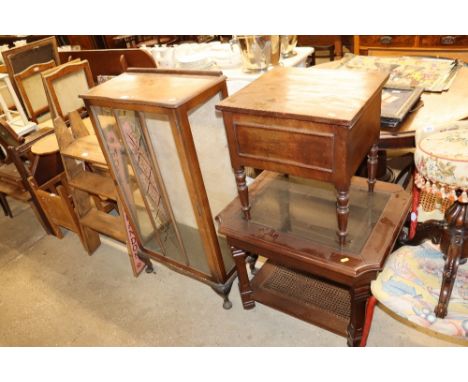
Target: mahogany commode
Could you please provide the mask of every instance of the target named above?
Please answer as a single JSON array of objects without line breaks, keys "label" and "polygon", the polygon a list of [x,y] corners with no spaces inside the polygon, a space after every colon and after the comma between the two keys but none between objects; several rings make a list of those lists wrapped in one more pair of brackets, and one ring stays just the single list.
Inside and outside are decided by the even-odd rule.
[{"label": "mahogany commode", "polygon": [[369,151],[369,192],[373,189],[377,166],[377,147],[380,131],[381,90],[388,77],[388,72],[374,72],[340,71],[324,69],[276,68],[217,105],[217,109],[222,111],[226,129],[231,160],[236,176],[240,198],[245,217],[249,218],[248,190],[245,184],[244,165],[333,183],[337,191],[337,209],[339,243],[345,244],[349,209],[349,190],[351,178]]}]

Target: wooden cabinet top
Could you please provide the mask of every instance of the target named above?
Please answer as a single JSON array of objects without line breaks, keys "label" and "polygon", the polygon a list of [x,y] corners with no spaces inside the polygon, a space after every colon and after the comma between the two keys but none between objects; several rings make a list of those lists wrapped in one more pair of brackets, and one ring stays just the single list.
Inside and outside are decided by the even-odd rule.
[{"label": "wooden cabinet top", "polygon": [[285,68],[275,68],[233,95],[227,98],[216,106],[220,110],[278,117],[284,117],[347,126],[352,126],[377,92],[380,92],[388,77],[388,72],[363,72],[343,70],[339,71],[325,69]]},{"label": "wooden cabinet top", "polygon": [[141,104],[166,108],[177,108],[211,88],[225,81],[225,76],[163,73],[126,72],[92,89],[87,93],[80,96],[89,100],[113,100],[123,104]]}]

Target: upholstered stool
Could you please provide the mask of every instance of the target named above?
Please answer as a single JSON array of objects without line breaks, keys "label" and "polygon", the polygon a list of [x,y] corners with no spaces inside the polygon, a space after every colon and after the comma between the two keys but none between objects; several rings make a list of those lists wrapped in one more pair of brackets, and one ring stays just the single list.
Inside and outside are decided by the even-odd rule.
[{"label": "upholstered stool", "polygon": [[415,153],[415,162],[418,173],[415,180],[416,186],[427,193],[432,194],[436,204],[440,207],[448,207],[445,212],[445,222],[433,222],[441,228],[439,238],[432,239],[437,243],[440,239],[441,249],[445,259],[445,263],[439,300],[435,312],[437,317],[445,317],[447,313],[447,307],[455,280],[459,264],[465,263],[468,256],[468,199],[467,195],[468,185],[468,127],[466,122],[458,122],[444,127],[433,132],[429,130],[424,135],[417,138],[417,145]]},{"label": "upholstered stool", "polygon": [[434,306],[438,303],[440,285],[444,271],[445,264],[438,246],[428,242],[418,246],[405,246],[400,248],[388,257],[383,270],[371,285],[372,297],[368,304],[366,316],[366,323],[361,344],[365,346],[376,300],[399,316],[417,325],[438,333],[468,340],[468,263],[458,268],[458,275],[454,286],[447,316],[443,319],[437,318],[433,311]]}]

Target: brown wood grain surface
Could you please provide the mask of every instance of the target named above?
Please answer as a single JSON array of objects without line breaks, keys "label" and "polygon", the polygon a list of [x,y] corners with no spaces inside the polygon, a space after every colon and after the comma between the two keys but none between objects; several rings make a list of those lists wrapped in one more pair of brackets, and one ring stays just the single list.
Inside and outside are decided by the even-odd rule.
[{"label": "brown wood grain surface", "polygon": [[240,91],[232,95],[218,105],[217,109],[231,112],[238,111],[251,114],[277,116],[307,120],[338,125],[350,126],[360,115],[368,104],[370,99],[379,91],[388,77],[387,73],[367,73],[344,70],[339,71],[323,69],[318,70],[313,68],[275,68],[247,86]]},{"label": "brown wood grain surface", "polygon": [[82,97],[86,99],[115,99],[126,105],[139,104],[169,108],[176,108],[196,97],[213,87],[220,84],[225,80],[225,76],[220,76],[216,77],[211,75],[203,76],[188,74],[182,74],[178,75],[162,73],[136,73],[132,72],[123,74],[92,89]]}]

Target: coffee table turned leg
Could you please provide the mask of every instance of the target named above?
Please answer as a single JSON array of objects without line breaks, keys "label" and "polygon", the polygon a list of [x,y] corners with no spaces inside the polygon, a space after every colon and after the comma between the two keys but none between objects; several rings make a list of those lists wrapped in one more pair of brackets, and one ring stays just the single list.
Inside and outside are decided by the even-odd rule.
[{"label": "coffee table turned leg", "polygon": [[237,273],[239,280],[239,288],[242,302],[244,309],[251,309],[255,307],[255,303],[251,296],[252,291],[246,268],[246,259],[247,255],[245,251],[236,248],[231,245],[231,252],[235,262],[236,266]]},{"label": "coffee table turned leg", "polygon": [[246,182],[246,175],[244,166],[240,166],[239,168],[235,169],[234,168],[236,182],[238,191],[238,193],[245,219],[250,221],[250,206],[249,201],[248,188]]},{"label": "coffee table turned leg", "polygon": [[376,181],[376,177],[378,168],[378,144],[374,144],[369,152],[368,157],[367,163],[368,173],[368,190],[369,192],[373,192]]},{"label": "coffee table turned leg", "polygon": [[338,227],[338,232],[337,232],[340,245],[343,246],[346,244],[347,229],[349,212],[349,186],[346,190],[341,190],[337,189],[337,208],[336,208]]},{"label": "coffee table turned leg", "polygon": [[360,346],[361,341],[363,334],[365,324],[366,310],[367,301],[371,295],[370,290],[370,284],[352,288],[350,292],[351,296],[351,315],[350,322],[347,329],[347,345],[351,347],[355,347]]}]

